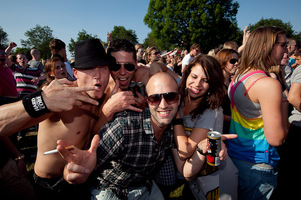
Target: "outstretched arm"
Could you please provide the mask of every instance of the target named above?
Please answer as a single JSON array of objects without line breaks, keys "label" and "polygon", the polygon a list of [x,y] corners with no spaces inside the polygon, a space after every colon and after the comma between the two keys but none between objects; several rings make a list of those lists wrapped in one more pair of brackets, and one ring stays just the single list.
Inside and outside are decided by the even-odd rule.
[{"label": "outstretched arm", "polygon": [[[47,86],[42,89],[43,92],[41,94],[45,103],[47,107],[51,112],[55,112],[68,111],[72,109],[74,105],[78,106],[82,105],[82,102],[89,103],[94,105],[98,105],[98,102],[82,94],[82,92],[92,90],[96,88],[92,87],[72,87],[73,83],[64,78],[59,80],[54,80]],[[32,118],[26,111],[23,105],[22,101],[18,101],[18,102],[1,106],[0,107],[0,136],[8,136],[13,133],[38,123],[49,117],[52,114],[46,114],[37,118]]]}]

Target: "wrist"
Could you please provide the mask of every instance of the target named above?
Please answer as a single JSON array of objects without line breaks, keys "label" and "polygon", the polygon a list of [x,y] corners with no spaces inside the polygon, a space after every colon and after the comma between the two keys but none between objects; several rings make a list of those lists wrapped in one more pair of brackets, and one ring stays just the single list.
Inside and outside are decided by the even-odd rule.
[{"label": "wrist", "polygon": [[202,155],[205,156],[207,155],[203,152],[202,148],[201,150],[197,144],[197,152]]},{"label": "wrist", "polygon": [[45,114],[50,112],[50,111],[47,107],[43,99],[42,92],[42,90],[39,90],[37,91],[25,96],[22,100],[23,105],[26,111],[29,115],[30,116],[34,118],[37,118]]},{"label": "wrist", "polygon": [[173,119],[173,123],[174,127],[176,125],[183,125],[183,119],[181,118],[177,118]]}]

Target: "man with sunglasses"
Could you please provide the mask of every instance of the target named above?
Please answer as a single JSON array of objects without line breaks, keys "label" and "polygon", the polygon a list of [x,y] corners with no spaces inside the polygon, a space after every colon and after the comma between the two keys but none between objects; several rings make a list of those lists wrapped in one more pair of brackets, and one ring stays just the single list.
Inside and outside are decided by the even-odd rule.
[{"label": "man with sunglasses", "polygon": [[67,142],[59,140],[57,148],[63,157],[69,162],[65,168],[65,179],[70,183],[82,183],[86,181],[93,169],[95,173],[91,175],[98,180],[93,187],[92,196],[98,199],[105,199],[109,195],[111,199],[122,198],[132,199],[136,195],[142,198],[152,197],[154,199],[163,199],[163,196],[153,180],[158,171],[161,167],[165,159],[170,153],[171,149],[174,144],[173,133],[170,124],[177,112],[180,101],[180,96],[178,93],[178,86],[175,80],[171,76],[164,72],[160,72],[151,77],[146,87],[146,90],[148,95],[147,100],[149,107],[142,112],[124,111],[116,114],[114,120],[104,125],[99,134],[94,137],[89,150],[83,151],[76,148],[71,152],[65,149]]},{"label": "man with sunglasses", "polygon": [[112,56],[116,59],[116,63],[111,64],[109,67],[111,78],[106,89],[106,93],[111,95],[107,102],[104,105],[101,111],[100,117],[93,131],[94,133],[98,133],[101,127],[106,123],[112,119],[115,113],[125,110],[131,110],[135,111],[140,112],[146,107],[146,99],[138,92],[136,92],[136,96],[133,96],[133,92],[128,90],[131,83],[131,81],[144,83],[145,86],[149,79],[149,69],[145,68],[138,68],[137,66],[138,60],[137,62],[136,51],[134,45],[129,41],[125,39],[116,39],[111,42],[107,50],[107,53]]}]

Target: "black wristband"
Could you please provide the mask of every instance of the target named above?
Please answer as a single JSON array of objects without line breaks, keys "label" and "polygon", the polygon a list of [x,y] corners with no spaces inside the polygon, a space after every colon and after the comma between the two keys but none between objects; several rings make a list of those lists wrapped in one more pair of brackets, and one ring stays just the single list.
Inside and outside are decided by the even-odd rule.
[{"label": "black wristband", "polygon": [[183,119],[181,118],[177,118],[173,120],[173,123],[174,127],[176,125],[183,125]]},{"label": "black wristband", "polygon": [[25,96],[22,100],[23,105],[26,111],[31,117],[36,118],[37,118],[45,114],[50,112],[45,103],[41,94],[42,92],[42,90],[38,90],[38,91],[31,93]]},{"label": "black wristband", "polygon": [[197,146],[197,150],[201,155],[206,156],[206,154],[202,152],[204,151]]}]

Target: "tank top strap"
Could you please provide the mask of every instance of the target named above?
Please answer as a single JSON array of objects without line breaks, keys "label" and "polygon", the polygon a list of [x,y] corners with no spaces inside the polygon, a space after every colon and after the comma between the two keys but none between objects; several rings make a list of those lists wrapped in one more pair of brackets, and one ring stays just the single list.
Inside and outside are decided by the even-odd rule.
[{"label": "tank top strap", "polygon": [[[261,70],[257,70],[246,74],[240,79],[239,79],[235,85],[236,86],[233,86],[234,82],[233,79],[230,84],[230,88],[231,104],[232,108],[233,108],[235,104],[234,99],[234,93],[236,89],[239,85],[241,83],[246,79],[251,76],[255,74],[261,73],[262,74],[267,74],[263,71]],[[247,91],[251,88],[249,87]],[[256,83],[251,84],[253,85]]]}]

